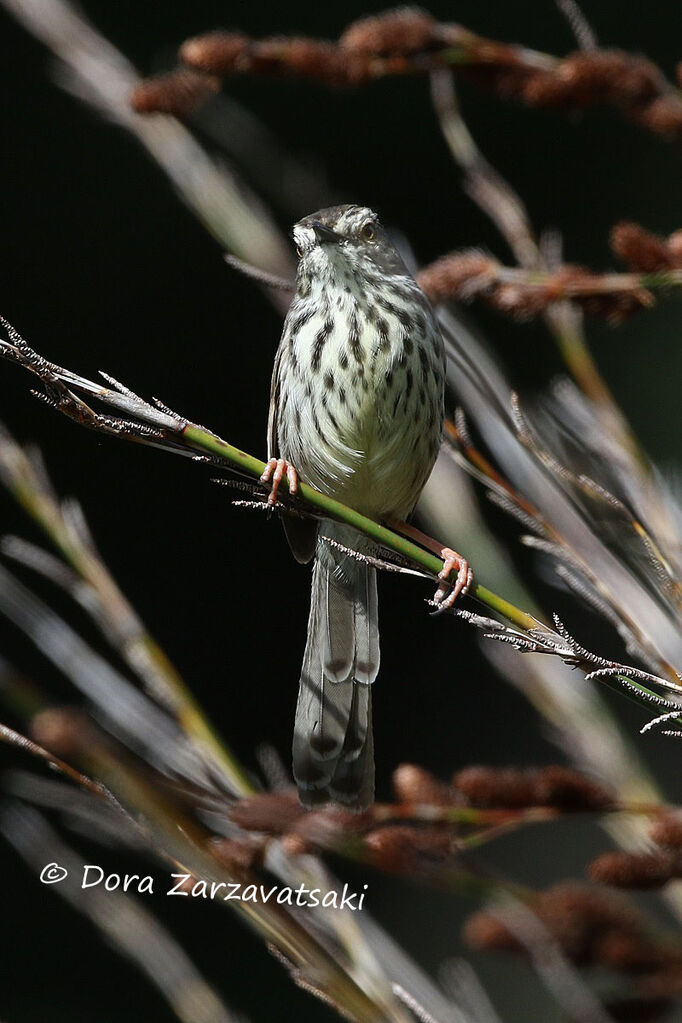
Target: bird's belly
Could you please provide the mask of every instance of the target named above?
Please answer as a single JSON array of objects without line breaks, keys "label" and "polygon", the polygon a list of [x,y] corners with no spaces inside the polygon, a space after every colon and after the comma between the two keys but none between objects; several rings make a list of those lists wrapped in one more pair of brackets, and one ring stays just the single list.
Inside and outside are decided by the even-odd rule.
[{"label": "bird's belly", "polygon": [[404,518],[411,512],[434,463],[440,441],[442,418],[442,377],[426,368],[418,357],[405,357],[404,346],[391,345],[366,357],[349,359],[345,368],[338,362],[332,367],[330,359],[318,374],[321,387],[302,377],[290,391],[284,416],[280,420],[280,445],[282,454],[295,464],[305,482],[370,516]]}]

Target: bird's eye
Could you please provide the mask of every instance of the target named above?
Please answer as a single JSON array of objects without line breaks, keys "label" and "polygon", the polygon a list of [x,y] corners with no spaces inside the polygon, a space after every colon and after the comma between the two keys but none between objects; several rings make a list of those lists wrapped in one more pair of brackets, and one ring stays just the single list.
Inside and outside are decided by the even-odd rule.
[{"label": "bird's eye", "polygon": [[372,221],[368,221],[362,226],[361,230],[361,234],[364,239],[370,241],[374,239],[376,233],[375,226]]}]

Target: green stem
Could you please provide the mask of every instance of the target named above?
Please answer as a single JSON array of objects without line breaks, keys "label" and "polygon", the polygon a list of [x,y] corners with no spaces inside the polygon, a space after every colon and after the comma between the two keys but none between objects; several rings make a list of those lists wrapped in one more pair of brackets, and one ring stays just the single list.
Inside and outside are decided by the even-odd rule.
[{"label": "green stem", "polygon": [[[299,483],[298,496],[305,502],[333,518],[348,524],[377,542],[414,562],[430,574],[437,576],[443,566],[442,560],[394,531],[367,517],[304,483]],[[256,478],[260,478],[266,468],[265,463],[246,453],[194,424],[186,424],[182,434],[190,444],[198,449],[218,456]],[[536,618],[522,611],[506,600],[480,584],[474,583],[469,592],[475,598],[522,629],[527,630],[535,628],[540,624]]]},{"label": "green stem", "polygon": [[[442,560],[395,532],[304,483],[299,483],[297,495],[301,500],[327,515],[351,526],[391,550],[405,557],[435,577],[442,568]],[[258,480],[265,470],[265,463],[194,424],[187,423],[181,432],[190,446],[220,458]],[[541,623],[534,617],[480,584],[475,582],[469,591],[470,595],[525,632],[536,629]],[[635,680],[622,676],[630,688],[622,688],[616,678],[600,677],[600,681],[650,710],[651,704],[647,697],[656,698],[656,694]],[[593,664],[579,665],[586,672],[593,670]],[[282,484],[288,486],[285,477]],[[641,692],[640,698],[634,690]]]}]

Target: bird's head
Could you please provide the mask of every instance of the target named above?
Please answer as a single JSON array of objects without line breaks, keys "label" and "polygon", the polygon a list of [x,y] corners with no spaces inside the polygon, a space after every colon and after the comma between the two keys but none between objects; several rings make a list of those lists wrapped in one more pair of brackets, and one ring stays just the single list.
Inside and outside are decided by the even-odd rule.
[{"label": "bird's head", "polygon": [[406,274],[407,270],[400,256],[390,241],[375,212],[366,207],[354,205],[341,205],[321,210],[302,219],[293,227],[293,236],[301,262],[301,266],[314,273],[328,273],[335,268],[343,272],[359,273],[364,269],[392,273]]}]

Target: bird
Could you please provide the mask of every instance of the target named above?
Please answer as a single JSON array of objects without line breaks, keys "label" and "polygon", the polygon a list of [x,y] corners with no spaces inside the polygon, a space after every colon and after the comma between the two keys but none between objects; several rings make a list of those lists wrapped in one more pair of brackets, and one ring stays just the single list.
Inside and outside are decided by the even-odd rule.
[{"label": "bird", "polygon": [[[261,481],[270,487],[268,504],[277,504],[279,486],[286,477],[290,494],[296,494],[300,480],[370,517],[427,540],[406,523],[433,468],[440,447],[444,412],[445,351],[435,313],[371,208],[349,204],[324,209],[301,219],[292,229],[299,258],[294,296],[287,313],[273,368],[268,425],[268,459]],[[361,557],[373,550],[369,540],[349,526],[330,519],[312,520],[282,515],[285,532],[295,558],[302,564],[313,560],[311,602],[294,725],[293,772],[302,805],[336,804],[360,813],[374,800],[374,765],[371,690],[380,665],[376,568]],[[472,572],[463,556],[430,540],[430,546],[445,560],[436,602],[449,603],[471,586]],[[447,582],[454,568],[458,571],[454,587]]]}]

